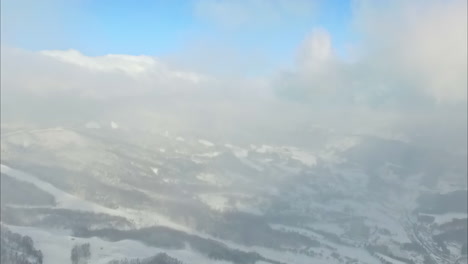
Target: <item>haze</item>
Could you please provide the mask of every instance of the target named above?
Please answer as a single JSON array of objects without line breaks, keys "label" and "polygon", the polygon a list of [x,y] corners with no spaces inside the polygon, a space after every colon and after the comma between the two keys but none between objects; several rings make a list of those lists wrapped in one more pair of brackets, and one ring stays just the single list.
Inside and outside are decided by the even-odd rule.
[{"label": "haze", "polygon": [[361,1],[273,0],[109,1],[5,0],[1,5],[1,149],[2,263],[373,263],[467,263],[467,2],[462,0]]}]

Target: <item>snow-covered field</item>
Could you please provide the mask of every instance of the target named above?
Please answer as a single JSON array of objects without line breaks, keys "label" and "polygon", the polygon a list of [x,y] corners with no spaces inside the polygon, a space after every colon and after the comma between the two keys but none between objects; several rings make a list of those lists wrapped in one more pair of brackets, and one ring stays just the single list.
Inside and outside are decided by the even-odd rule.
[{"label": "snow-covered field", "polygon": [[66,209],[99,213],[123,217],[130,220],[135,224],[135,228],[140,228],[157,225],[166,226],[180,230],[188,231],[186,227],[176,224],[156,212],[144,211],[121,207],[118,209],[114,209],[108,208],[72,195],[57,188],[51,184],[43,181],[32,175],[9,167],[5,165],[1,164],[1,172],[22,181],[34,184],[38,188],[54,196],[56,203],[56,207]]},{"label": "snow-covered field", "polygon": [[91,256],[90,263],[97,264],[105,264],[112,260],[126,258],[130,259],[135,258],[144,258],[153,256],[159,253],[164,252],[171,256],[176,258],[186,263],[204,263],[208,264],[221,263],[227,262],[212,260],[187,248],[183,250],[173,250],[161,249],[147,246],[140,242],[131,240],[123,240],[115,242],[106,241],[97,237],[87,238],[72,237],[69,232],[63,230],[51,229],[42,229],[31,227],[25,227],[6,225],[11,231],[31,237],[35,243],[35,247],[43,252],[44,258],[44,263],[70,263],[70,253],[73,246],[77,244],[90,243],[91,249]]},{"label": "snow-covered field", "polygon": [[446,213],[442,214],[420,214],[423,215],[430,216],[434,217],[434,223],[438,224],[436,225],[441,225],[447,223],[448,223],[455,219],[466,219],[468,218],[468,214],[466,213]]}]

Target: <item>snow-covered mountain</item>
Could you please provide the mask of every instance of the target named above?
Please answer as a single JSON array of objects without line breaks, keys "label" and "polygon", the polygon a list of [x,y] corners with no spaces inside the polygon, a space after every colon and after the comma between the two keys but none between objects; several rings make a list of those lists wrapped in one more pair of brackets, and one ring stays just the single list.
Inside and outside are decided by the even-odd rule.
[{"label": "snow-covered mountain", "polygon": [[179,263],[459,263],[466,260],[467,235],[466,178],[466,156],[434,149],[424,149],[409,142],[358,135],[324,137],[322,146],[312,149],[294,145],[278,145],[255,142],[240,144],[184,135],[174,135],[164,129],[160,131],[136,131],[111,121],[108,127],[94,123],[76,127],[42,128],[2,128],[1,161],[2,224],[11,231],[32,238],[35,247],[43,253],[44,263],[69,263],[72,249],[90,243],[89,263]]}]

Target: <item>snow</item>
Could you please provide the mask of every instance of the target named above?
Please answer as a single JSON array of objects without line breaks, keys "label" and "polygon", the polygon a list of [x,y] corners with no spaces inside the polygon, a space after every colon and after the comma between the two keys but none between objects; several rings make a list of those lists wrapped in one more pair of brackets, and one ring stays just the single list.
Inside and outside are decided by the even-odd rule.
[{"label": "snow", "polygon": [[339,226],[335,224],[327,223],[314,223],[312,227],[318,230],[321,230],[326,232],[333,233],[339,236],[343,234],[344,234],[345,231]]},{"label": "snow", "polygon": [[[55,129],[50,129],[38,130],[26,132],[21,135],[16,135],[23,141],[24,138],[32,140],[31,145],[35,142],[39,142],[41,146],[43,146],[52,149],[57,149],[67,145],[72,145],[82,147],[89,147],[89,142],[85,140],[82,136],[75,132],[68,130],[59,129]],[[14,141],[14,138],[11,139]]]},{"label": "snow", "polygon": [[366,250],[362,248],[357,248],[346,246],[335,244],[332,245],[336,248],[337,248],[339,254],[342,255],[350,257],[359,259],[361,262],[368,263],[378,263],[376,259]]},{"label": "snow", "polygon": [[255,150],[258,153],[263,153],[261,154],[270,153],[275,153],[279,154],[284,157],[288,157],[295,160],[299,161],[305,165],[309,167],[314,167],[317,163],[317,157],[314,155],[310,153],[293,147],[285,146],[281,147],[275,146],[263,145],[260,147],[256,147],[255,145],[251,145],[251,148]]},{"label": "snow", "polygon": [[[308,264],[312,263],[317,264],[334,264],[343,263],[338,260],[331,258],[325,259],[322,257],[312,257],[304,255],[281,251],[276,251],[269,249],[254,246],[245,250],[254,250],[259,253],[268,258],[276,260],[284,263],[293,264]],[[333,247],[335,247],[340,255],[358,259],[359,261],[358,263],[368,264],[372,264],[379,263],[378,260],[373,257],[365,250],[361,248],[356,248],[343,246],[329,243]],[[320,248],[320,251],[328,253],[329,256],[333,251],[327,248]]]},{"label": "snow", "polygon": [[315,156],[307,152],[296,149],[292,149],[291,152],[291,158],[297,160],[301,162],[305,165],[311,167],[315,166],[317,164],[317,160]]},{"label": "snow", "polygon": [[345,138],[335,141],[333,141],[327,144],[325,148],[328,150],[332,150],[336,151],[341,152],[345,151],[355,146],[361,142],[359,138],[357,137],[345,137]]},{"label": "snow", "polygon": [[213,158],[218,156],[222,153],[218,152],[207,152],[209,153],[198,154],[197,156],[202,157],[204,157]]},{"label": "snow", "polygon": [[99,129],[101,128],[100,124],[94,121],[91,121],[85,124],[85,126],[86,128],[91,129]]},{"label": "snow", "polygon": [[454,219],[466,219],[468,218],[468,214],[466,213],[447,213],[438,215],[434,214],[422,214],[421,212],[421,215],[425,215],[434,217],[434,223],[441,225],[445,223],[451,222]]},{"label": "snow", "polygon": [[179,137],[176,138],[176,140],[182,142],[186,140],[184,138],[179,136]]},{"label": "snow", "polygon": [[227,209],[228,209],[228,199],[222,195],[216,194],[202,194],[198,196],[202,202],[209,206],[212,209],[218,211],[223,211]]},{"label": "snow", "polygon": [[238,158],[246,158],[248,155],[248,150],[240,149],[238,149],[234,151],[234,155]]},{"label": "snow", "polygon": [[375,254],[378,256],[379,256],[385,260],[393,264],[406,264],[408,263],[404,262],[398,260],[382,254],[378,253]]},{"label": "snow", "polygon": [[23,148],[28,148],[31,144],[29,140],[28,139],[24,139],[26,140],[23,140]]},{"label": "snow", "polygon": [[157,225],[164,225],[178,230],[187,231],[191,231],[185,227],[174,223],[164,216],[157,213],[158,212],[145,211],[141,211],[128,208],[119,207],[119,209],[111,209],[89,201],[80,198],[72,195],[61,190],[52,185],[37,178],[32,175],[16,170],[2,164],[1,165],[1,172],[22,181],[28,182],[33,184],[40,189],[53,195],[57,203],[56,206],[60,208],[85,211],[97,213],[102,213],[122,217],[131,220],[135,223],[135,227],[139,228]]},{"label": "snow", "polygon": [[[276,224],[270,224],[270,227],[275,230],[284,231],[295,232],[309,237],[312,238],[322,237],[322,236],[317,234],[314,232],[304,229],[296,227],[286,226],[288,225]],[[315,225],[314,226],[315,228]]]},{"label": "snow", "polygon": [[119,126],[116,122],[112,121],[111,124],[111,128],[114,129],[118,129],[119,127]]},{"label": "snow", "polygon": [[390,208],[386,208],[385,212],[381,207],[383,205],[377,204],[367,204],[367,209],[358,213],[367,217],[366,224],[371,225],[376,225],[380,227],[384,227],[390,231],[392,239],[400,243],[411,243],[412,241],[409,237],[402,224],[402,220],[395,216],[403,212],[392,212]]},{"label": "snow", "polygon": [[44,263],[70,263],[70,253],[73,246],[77,244],[90,243],[91,258],[89,263],[98,264],[107,264],[110,260],[128,258],[128,259],[139,258],[147,258],[163,252],[186,263],[205,263],[209,264],[216,263],[225,263],[218,261],[212,260],[202,255],[187,248],[179,250],[162,249],[148,246],[140,242],[131,240],[123,240],[115,242],[106,241],[97,237],[85,238],[73,237],[68,231],[53,229],[42,229],[31,227],[25,227],[4,225],[12,231],[20,234],[29,236],[33,239],[35,247],[43,252],[44,258]]},{"label": "snow", "polygon": [[165,153],[167,151],[163,148],[161,148],[158,150],[162,153]]},{"label": "snow", "polygon": [[225,144],[225,147],[231,149],[234,155],[238,158],[246,158],[248,155],[248,150],[246,150],[242,148],[235,146],[234,146],[230,144]]},{"label": "snow", "polygon": [[260,209],[255,207],[254,204],[248,201],[243,202],[241,201],[236,201],[235,204],[235,208],[237,211],[244,212],[256,215],[261,216],[263,215],[261,210]]},{"label": "snow", "polygon": [[[295,227],[292,227],[284,225],[274,224],[276,225],[270,225],[272,229],[294,232],[310,237],[310,238],[319,240],[322,244],[330,246],[336,250],[340,255],[358,259],[360,262],[358,263],[378,263],[377,259],[373,257],[363,248],[347,246],[334,243],[335,242],[328,241],[320,234],[307,230]],[[333,252],[326,248],[322,248],[320,249],[330,254]],[[317,228],[315,224],[314,223],[314,228]],[[315,260],[311,263],[316,263]],[[327,263],[333,263],[331,262],[324,262]],[[321,229],[323,226],[317,229]],[[331,259],[326,261],[332,261]]]},{"label": "snow", "polygon": [[214,147],[215,145],[215,144],[211,142],[206,140],[201,139],[197,141],[199,142],[199,143],[205,146],[210,147]]},{"label": "snow", "polygon": [[77,210],[81,210],[99,213],[105,213],[115,215],[115,210],[110,209],[79,198],[65,192],[55,187],[49,183],[43,181],[33,176],[11,168],[2,164],[1,167],[1,172],[22,181],[28,182],[33,184],[40,189],[49,193],[54,196],[57,203],[57,207],[70,209]]},{"label": "snow", "polygon": [[205,182],[209,184],[220,186],[221,184],[215,175],[210,173],[201,173],[196,176],[196,178],[199,180]]},{"label": "snow", "polygon": [[266,145],[262,145],[262,146],[256,149],[256,152],[261,153],[273,152],[275,148],[271,146]]},{"label": "snow", "polygon": [[157,168],[151,167],[151,169],[155,175],[159,175],[158,174],[159,169]]},{"label": "snow", "polygon": [[177,184],[179,181],[178,179],[164,178],[162,179],[164,183],[173,183]]},{"label": "snow", "polygon": [[244,158],[239,158],[240,161],[244,164],[258,171],[263,171],[264,169],[264,168],[256,164],[252,161],[248,159]]}]

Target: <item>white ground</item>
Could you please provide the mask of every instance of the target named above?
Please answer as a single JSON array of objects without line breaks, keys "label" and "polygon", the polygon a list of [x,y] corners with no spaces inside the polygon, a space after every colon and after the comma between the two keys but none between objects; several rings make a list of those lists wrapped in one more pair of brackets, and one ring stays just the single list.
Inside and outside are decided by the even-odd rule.
[{"label": "white ground", "polygon": [[175,224],[165,217],[155,212],[144,211],[140,211],[128,208],[111,209],[89,201],[76,197],[57,188],[51,184],[43,181],[30,174],[28,174],[1,164],[1,172],[22,181],[34,184],[38,188],[53,195],[56,201],[56,206],[60,208],[85,211],[97,213],[102,213],[126,218],[134,222],[137,228],[159,225],[167,226],[178,230],[189,231],[185,227]]},{"label": "white ground", "polygon": [[12,231],[20,234],[29,236],[33,239],[35,247],[43,252],[44,258],[44,263],[57,264],[70,263],[70,253],[72,248],[75,244],[90,243],[91,249],[91,256],[90,263],[95,264],[105,264],[114,259],[129,258],[127,259],[138,258],[144,258],[153,256],[161,252],[165,252],[169,255],[178,259],[188,264],[204,263],[208,264],[217,263],[227,263],[208,259],[208,258],[189,249],[177,250],[166,250],[147,246],[137,241],[129,240],[124,240],[116,242],[106,241],[97,237],[85,238],[72,237],[68,232],[62,230],[52,229],[42,229],[31,227],[24,227],[5,225]]},{"label": "white ground", "polygon": [[199,142],[199,143],[207,147],[214,147],[215,145],[215,144],[209,141],[202,139],[201,139],[197,141]]}]

